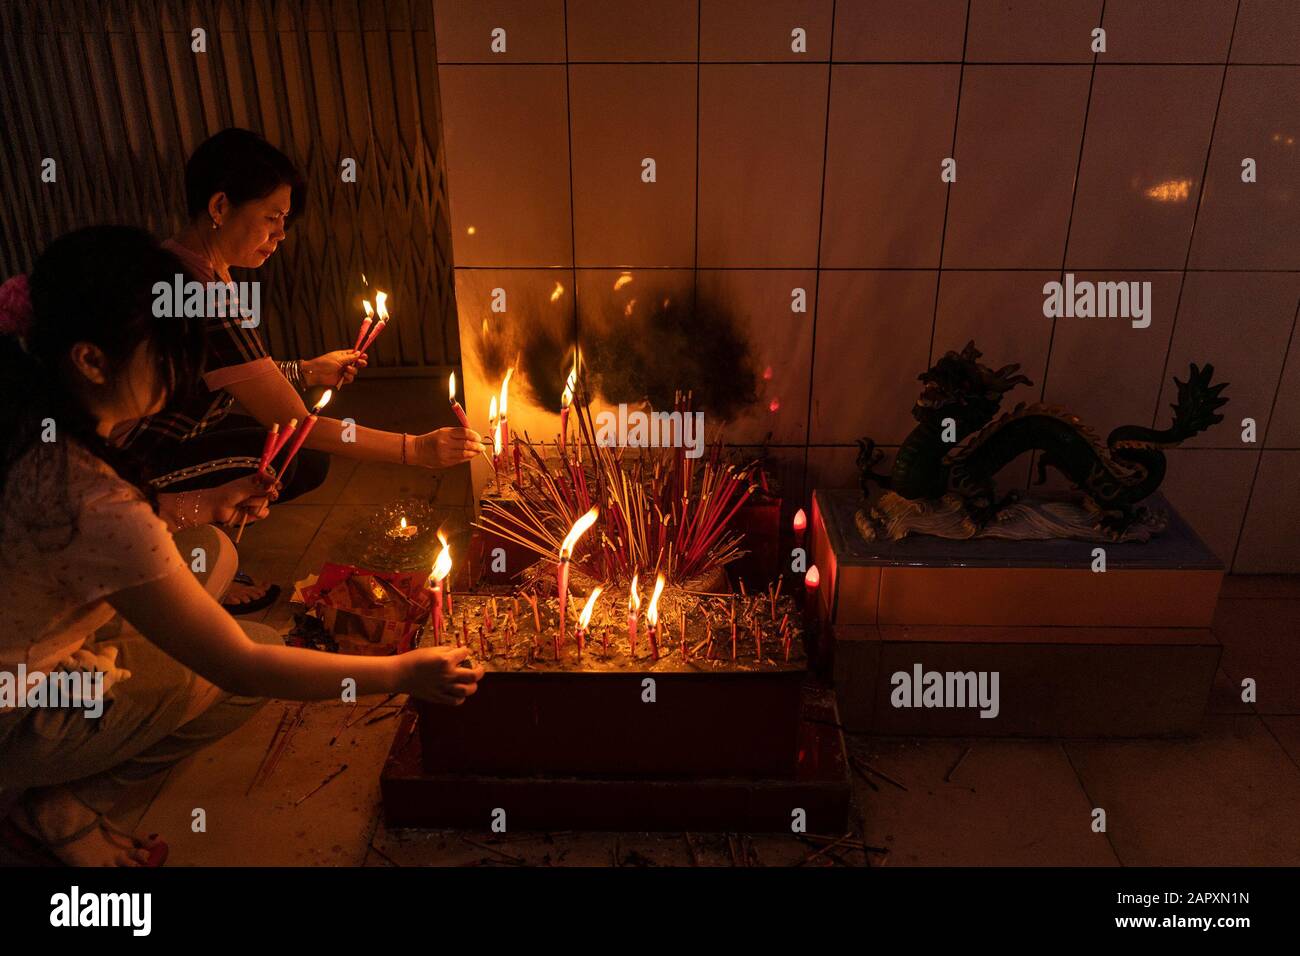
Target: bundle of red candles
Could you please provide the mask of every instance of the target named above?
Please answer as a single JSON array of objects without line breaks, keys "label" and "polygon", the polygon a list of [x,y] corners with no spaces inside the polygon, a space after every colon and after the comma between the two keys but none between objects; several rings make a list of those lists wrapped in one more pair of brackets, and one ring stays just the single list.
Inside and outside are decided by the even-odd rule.
[{"label": "bundle of red candles", "polygon": [[[366,315],[360,327],[353,349],[365,354],[389,322],[389,316],[386,306],[386,292],[375,292],[375,306],[374,310],[367,299],[362,302]],[[376,313],[378,314],[378,321],[373,320]],[[342,381],[338,387],[342,388]]]},{"label": "bundle of red candles", "polygon": [[[273,462],[287,445],[289,451],[275,473],[280,476],[284,473],[314,427],[320,411],[327,405],[332,397],[333,390],[327,389],[300,427],[296,418],[291,420],[282,431],[278,422],[272,425],[266,437],[257,472],[258,476],[269,477],[269,470]],[[249,515],[245,511],[236,536],[236,544],[240,540]]]}]

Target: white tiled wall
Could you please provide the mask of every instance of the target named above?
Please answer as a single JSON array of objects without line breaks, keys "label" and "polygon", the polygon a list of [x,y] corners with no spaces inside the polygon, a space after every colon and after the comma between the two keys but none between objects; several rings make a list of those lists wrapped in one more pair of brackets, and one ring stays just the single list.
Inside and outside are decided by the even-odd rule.
[{"label": "white tiled wall", "polygon": [[[1171,454],[1166,491],[1225,560],[1242,572],[1300,571],[1300,343],[1295,335],[1300,279],[1300,4],[1291,0],[677,0],[434,0],[455,262],[462,315],[479,322],[482,289],[516,285],[540,296],[557,281],[574,290],[577,325],[616,313],[609,278],[623,270],[719,292],[742,318],[765,377],[757,407],[735,425],[735,442],[758,442],[769,431],[787,459],[805,459],[804,485],[852,484],[858,436],[896,445],[908,432],[917,374],[942,352],[975,338],[990,365],[1020,361],[1035,384],[1011,398],[1066,403],[1103,434],[1121,423],[1164,424],[1175,377],[1208,360],[1230,383],[1226,422]],[[1125,320],[1044,319],[1042,286],[1069,271],[1085,278],[1152,282],[1151,327],[1135,330]],[[790,288],[808,289],[808,313],[789,312]],[[957,158],[957,182],[940,182],[940,161]],[[657,183],[640,182],[640,162],[656,159]],[[491,30],[506,29],[507,52],[490,52]],[[1254,418],[1259,440],[1243,444],[1240,421]],[[1242,183],[1241,161],[1255,159],[1259,181]],[[1106,52],[1092,53],[1092,30],[1106,30]],[[790,50],[795,28],[806,31],[807,53]]]}]

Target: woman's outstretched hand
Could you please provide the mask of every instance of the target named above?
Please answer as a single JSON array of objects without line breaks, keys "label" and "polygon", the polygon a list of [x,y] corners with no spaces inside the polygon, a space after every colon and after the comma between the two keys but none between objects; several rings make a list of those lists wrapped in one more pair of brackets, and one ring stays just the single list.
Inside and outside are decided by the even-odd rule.
[{"label": "woman's outstretched hand", "polygon": [[447,468],[475,458],[482,449],[482,438],[476,430],[459,427],[445,427],[414,437],[412,463],[434,469]]},{"label": "woman's outstretched hand", "polygon": [[478,683],[485,671],[482,665],[471,668],[457,666],[471,655],[468,647],[433,647],[416,649],[401,657],[408,671],[404,682],[408,693],[415,697],[450,706],[458,706],[476,692]]},{"label": "woman's outstretched hand", "polygon": [[365,353],[355,350],[347,349],[333,351],[312,359],[307,359],[300,362],[305,384],[309,386],[324,386],[336,388],[353,381],[360,370],[368,365]]}]

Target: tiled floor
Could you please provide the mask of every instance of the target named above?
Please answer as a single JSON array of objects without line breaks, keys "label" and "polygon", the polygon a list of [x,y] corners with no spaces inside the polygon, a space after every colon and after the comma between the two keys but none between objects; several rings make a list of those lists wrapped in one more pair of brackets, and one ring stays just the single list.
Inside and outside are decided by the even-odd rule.
[{"label": "tiled floor", "polygon": [[[469,865],[924,865],[1053,865],[1300,864],[1300,578],[1230,578],[1221,599],[1216,630],[1226,652],[1200,736],[1186,740],[1064,741],[853,738],[855,754],[898,784],[854,775],[853,842],[816,856],[817,843],[779,836],[731,837],[725,834],[388,832],[380,821],[377,777],[393,735],[395,707],[383,707],[343,730],[351,709],[335,702],[308,704],[302,722],[269,779],[249,788],[256,768],[289,704],[274,701],[246,726],[130,800],[119,816],[169,840],[174,864]],[[468,477],[339,461],[324,486],[302,500],[281,506],[245,535],[241,551],[246,570],[285,585],[286,596],[263,617],[277,627],[289,626],[288,585],[319,567],[355,523],[392,498],[418,494],[463,517],[469,502]],[[408,398],[431,392],[423,383],[377,381],[345,393],[363,423],[429,427]],[[1242,703],[1240,687],[1246,677],[1257,682],[1257,703]],[[195,810],[203,809],[207,829],[195,832]],[[1093,829],[1097,809],[1105,810],[1105,832]]]}]

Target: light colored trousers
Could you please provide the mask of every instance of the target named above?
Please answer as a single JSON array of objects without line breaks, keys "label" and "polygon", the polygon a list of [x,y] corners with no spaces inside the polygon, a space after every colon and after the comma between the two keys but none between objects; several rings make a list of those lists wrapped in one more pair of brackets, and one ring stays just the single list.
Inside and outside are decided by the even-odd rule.
[{"label": "light colored trousers", "polygon": [[[213,705],[185,723],[183,718],[196,692],[194,674],[117,618],[94,635],[94,649],[118,648],[116,666],[132,672],[128,679],[113,683],[106,692],[102,715],[92,719],[79,709],[28,708],[0,716],[0,813],[24,791],[62,785],[96,812],[107,813],[129,786],[163,771],[244,724],[267,700],[222,693]],[[233,544],[223,532],[213,526],[202,526],[177,533],[177,547],[184,556],[196,547],[206,548],[209,570],[195,575],[218,600],[230,584],[239,561]],[[260,643],[281,643],[275,630],[262,624],[240,622],[248,637]]]}]

